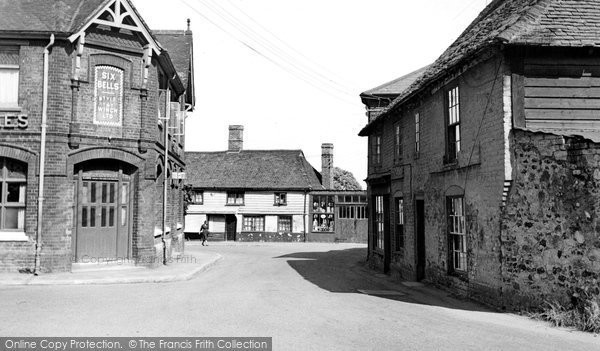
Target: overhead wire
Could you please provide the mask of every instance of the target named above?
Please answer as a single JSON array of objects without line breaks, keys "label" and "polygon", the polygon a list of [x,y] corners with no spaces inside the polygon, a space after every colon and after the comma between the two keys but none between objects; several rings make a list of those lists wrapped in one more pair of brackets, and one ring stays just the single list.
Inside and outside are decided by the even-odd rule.
[{"label": "overhead wire", "polygon": [[208,0],[198,0],[207,8],[220,18],[228,23],[234,28],[247,37],[255,42],[293,68],[301,72],[312,79],[321,83],[327,84],[330,88],[334,89],[343,94],[354,97],[354,94],[338,83],[320,73],[297,60],[295,56],[288,53],[279,46],[275,44],[233,14],[218,3]]},{"label": "overhead wire", "polygon": [[[245,40],[240,38],[200,11],[196,7],[191,5],[187,0],[178,0],[183,4],[199,15],[211,24],[250,50],[272,63],[276,65],[283,70],[319,90],[333,97],[350,105],[356,106],[356,102],[344,98],[337,93],[326,89],[318,84],[321,82],[316,82],[314,78],[308,76],[304,73],[295,71],[279,62],[265,53],[264,52]],[[243,31],[236,28],[239,32],[244,33]],[[228,21],[232,26],[231,20]],[[264,44],[260,46],[264,46]]]},{"label": "overhead wire", "polygon": [[337,80],[343,80],[343,78],[336,73],[331,71],[326,67],[322,65],[318,62],[305,55],[302,51],[298,50],[289,44],[259,22],[255,20],[252,16],[248,15],[245,11],[235,4],[235,2],[231,0],[226,1],[239,12],[276,40],[288,48],[292,51],[297,55],[303,58],[308,62],[318,67],[324,71],[332,76],[335,76],[336,80],[326,77],[327,79],[331,79],[331,81],[345,88],[345,84],[338,83]]}]

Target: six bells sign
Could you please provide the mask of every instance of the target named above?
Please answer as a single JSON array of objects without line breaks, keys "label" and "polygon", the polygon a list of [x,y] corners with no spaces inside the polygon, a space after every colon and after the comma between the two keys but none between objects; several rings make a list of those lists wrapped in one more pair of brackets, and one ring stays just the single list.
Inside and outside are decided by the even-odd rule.
[{"label": "six bells sign", "polygon": [[118,68],[110,66],[95,66],[95,73],[94,100],[94,124],[113,126],[122,126],[123,99],[123,71]]}]

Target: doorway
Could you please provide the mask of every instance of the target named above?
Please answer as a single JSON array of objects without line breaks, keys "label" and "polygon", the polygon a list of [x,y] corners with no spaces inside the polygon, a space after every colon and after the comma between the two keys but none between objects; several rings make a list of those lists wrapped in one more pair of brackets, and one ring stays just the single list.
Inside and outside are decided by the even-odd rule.
[{"label": "doorway", "polygon": [[229,241],[235,241],[236,239],[236,235],[237,219],[235,215],[226,215],[225,221],[226,223],[225,230],[226,228],[226,240]]},{"label": "doorway", "polygon": [[416,249],[416,256],[417,260],[416,265],[416,275],[417,281],[422,281],[425,277],[426,254],[425,245],[425,231],[424,229],[425,225],[424,200],[417,198],[415,206],[415,219]]},{"label": "doorway", "polygon": [[124,167],[110,159],[115,166],[103,167],[103,162],[87,163],[78,167],[77,166],[74,185],[76,190],[74,193],[76,206],[75,211],[75,222],[76,232],[73,238],[74,255],[77,262],[96,262],[130,258],[131,202],[133,198],[131,194],[132,184],[132,177],[124,172]]}]

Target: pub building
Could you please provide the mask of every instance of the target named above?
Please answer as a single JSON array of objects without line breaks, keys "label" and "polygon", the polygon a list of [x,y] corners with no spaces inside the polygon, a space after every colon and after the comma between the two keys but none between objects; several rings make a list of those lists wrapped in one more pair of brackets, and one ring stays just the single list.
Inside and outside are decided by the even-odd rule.
[{"label": "pub building", "polygon": [[114,262],[147,266],[158,266],[183,250],[183,221],[184,128],[186,113],[194,108],[192,37],[188,19],[187,31],[151,31],[130,0],[84,0],[30,1],[0,0],[0,272],[61,272],[75,270],[87,264]]}]

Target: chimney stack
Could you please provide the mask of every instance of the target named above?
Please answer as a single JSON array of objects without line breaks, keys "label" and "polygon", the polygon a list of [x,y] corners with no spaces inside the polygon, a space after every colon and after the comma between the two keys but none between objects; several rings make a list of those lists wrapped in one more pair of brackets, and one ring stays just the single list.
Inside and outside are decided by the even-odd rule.
[{"label": "chimney stack", "polygon": [[240,152],[243,148],[243,131],[244,127],[241,125],[229,125],[229,133],[228,152]]},{"label": "chimney stack", "polygon": [[322,178],[322,184],[325,189],[334,189],[333,182],[333,150],[334,146],[330,143],[322,143],[322,166],[321,170]]}]

